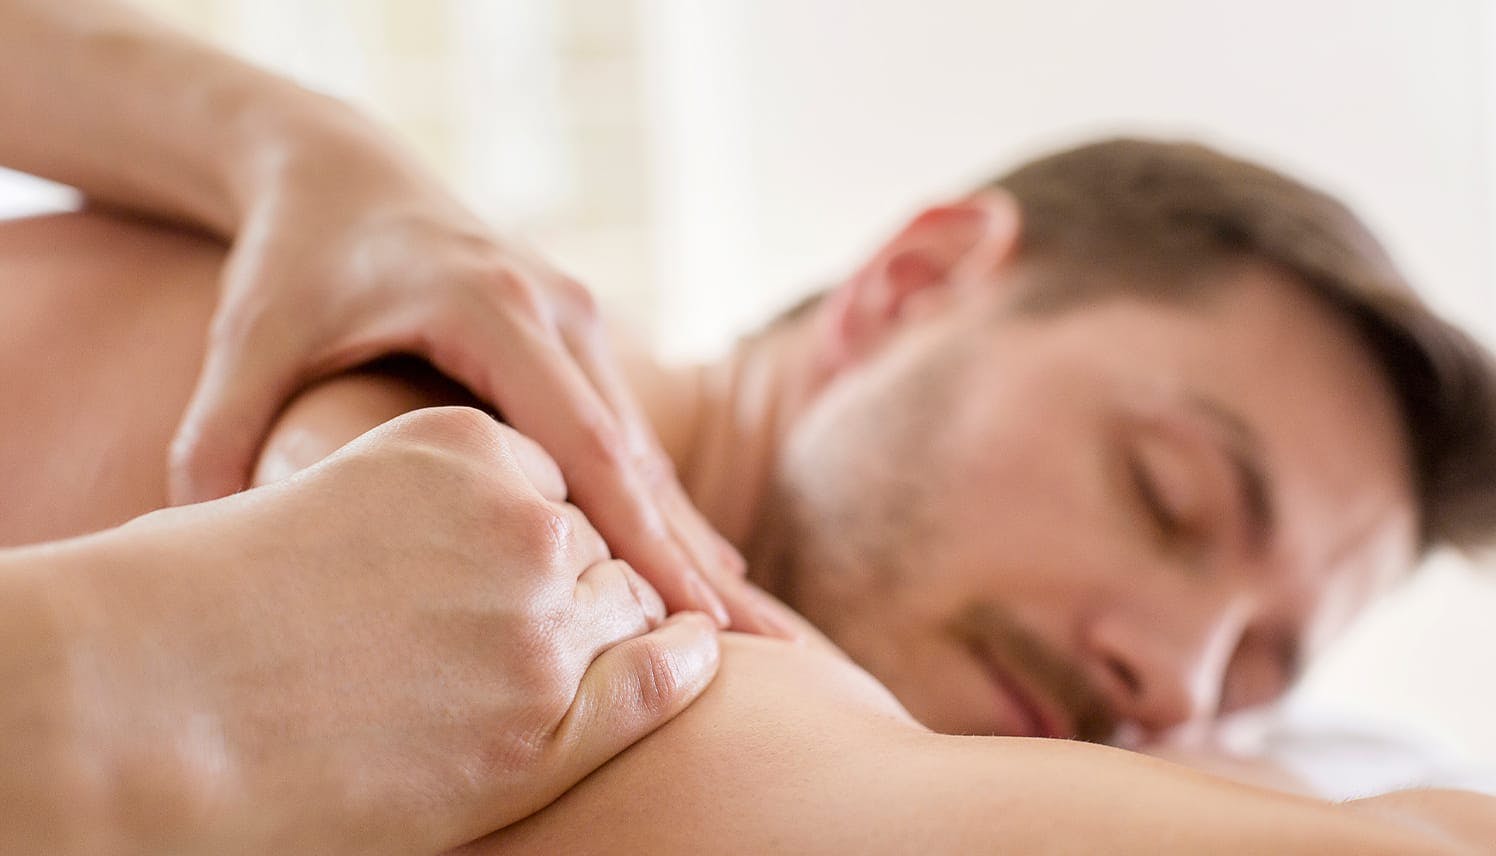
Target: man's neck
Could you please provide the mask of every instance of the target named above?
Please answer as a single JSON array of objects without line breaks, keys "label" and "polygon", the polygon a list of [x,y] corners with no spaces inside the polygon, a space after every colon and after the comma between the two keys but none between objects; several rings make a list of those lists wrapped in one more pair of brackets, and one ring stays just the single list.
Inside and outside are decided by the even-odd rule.
[{"label": "man's neck", "polygon": [[797,319],[765,333],[740,340],[725,356],[712,362],[684,367],[664,367],[624,340],[618,346],[628,380],[662,442],[690,498],[718,531],[741,550],[751,542],[782,444],[792,425],[824,383],[809,319]]}]

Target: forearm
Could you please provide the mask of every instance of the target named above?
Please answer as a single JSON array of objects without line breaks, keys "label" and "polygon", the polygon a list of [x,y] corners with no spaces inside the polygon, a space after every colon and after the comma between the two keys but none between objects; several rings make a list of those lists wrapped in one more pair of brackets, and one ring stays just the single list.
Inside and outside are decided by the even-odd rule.
[{"label": "forearm", "polygon": [[264,193],[295,147],[321,135],[360,134],[361,121],[335,102],[226,55],[122,5],[106,0],[0,0],[0,57],[6,58],[0,80],[0,115],[10,118],[0,129],[0,164],[71,185],[105,203],[193,224],[226,237],[233,235],[258,196]]},{"label": "forearm", "polygon": [[106,778],[86,748],[74,672],[74,660],[55,593],[55,562],[69,551],[49,546],[0,552],[0,687],[0,757],[6,760],[0,767],[0,852],[61,853],[120,852],[117,830],[108,821]]},{"label": "forearm", "polygon": [[219,828],[257,829],[258,820],[224,812],[234,781],[232,764],[215,747],[211,717],[183,703],[183,680],[170,680],[174,664],[151,639],[156,628],[130,621],[131,605],[163,602],[163,586],[178,588],[154,570],[170,566],[132,524],[85,537],[0,551],[0,720],[0,853],[121,854],[229,852],[198,841],[209,820]]}]

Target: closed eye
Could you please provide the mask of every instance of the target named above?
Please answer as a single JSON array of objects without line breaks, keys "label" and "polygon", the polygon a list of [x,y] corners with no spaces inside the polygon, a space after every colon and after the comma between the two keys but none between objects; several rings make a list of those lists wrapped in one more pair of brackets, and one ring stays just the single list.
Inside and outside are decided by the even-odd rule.
[{"label": "closed eye", "polygon": [[1169,539],[1175,538],[1182,533],[1184,526],[1182,519],[1169,507],[1155,478],[1136,453],[1128,453],[1127,466],[1134,490],[1145,513],[1154,523],[1162,537]]}]

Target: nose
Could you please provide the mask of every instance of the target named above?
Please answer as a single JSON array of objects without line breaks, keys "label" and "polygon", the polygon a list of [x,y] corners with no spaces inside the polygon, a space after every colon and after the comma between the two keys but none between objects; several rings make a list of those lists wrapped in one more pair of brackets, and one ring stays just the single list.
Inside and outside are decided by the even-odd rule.
[{"label": "nose", "polygon": [[1251,604],[1243,595],[1220,595],[1148,610],[1111,612],[1095,619],[1089,628],[1088,642],[1104,688],[1118,717],[1141,728],[1148,739],[1180,726],[1207,722],[1217,715],[1227,670],[1248,626]]}]

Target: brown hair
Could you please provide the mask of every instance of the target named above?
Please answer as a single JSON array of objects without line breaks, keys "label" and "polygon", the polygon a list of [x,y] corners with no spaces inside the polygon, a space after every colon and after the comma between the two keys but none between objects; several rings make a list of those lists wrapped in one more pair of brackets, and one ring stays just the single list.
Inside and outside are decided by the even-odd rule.
[{"label": "brown hair", "polygon": [[1018,258],[1035,261],[1046,274],[1029,301],[1034,309],[1063,306],[1106,290],[1187,300],[1190,288],[1209,281],[1200,274],[1243,260],[1265,262],[1292,275],[1350,320],[1394,388],[1407,428],[1421,519],[1421,546],[1489,547],[1496,532],[1496,363],[1469,335],[1438,317],[1418,298],[1368,229],[1344,206],[1327,195],[1266,168],[1196,144],[1116,138],[1064,151],[1025,164],[991,183],[1015,196],[1024,217]]}]

